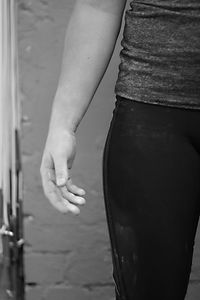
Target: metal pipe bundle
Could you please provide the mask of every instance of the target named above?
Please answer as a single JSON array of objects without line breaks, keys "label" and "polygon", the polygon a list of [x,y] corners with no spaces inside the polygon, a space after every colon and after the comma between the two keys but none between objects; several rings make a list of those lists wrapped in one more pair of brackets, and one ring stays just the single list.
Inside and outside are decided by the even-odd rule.
[{"label": "metal pipe bundle", "polygon": [[15,0],[0,0],[0,299],[3,300],[9,299],[24,300],[24,283],[23,260],[23,247],[24,243],[23,236],[22,197],[23,184],[20,147],[20,122],[21,110],[19,98],[18,77],[18,64],[17,41],[17,35],[16,4]]}]

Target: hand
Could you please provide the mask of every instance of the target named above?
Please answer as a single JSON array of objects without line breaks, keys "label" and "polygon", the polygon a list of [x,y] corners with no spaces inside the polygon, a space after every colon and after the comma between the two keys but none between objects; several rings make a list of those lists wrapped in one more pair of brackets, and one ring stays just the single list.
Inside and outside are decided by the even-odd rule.
[{"label": "hand", "polygon": [[73,184],[71,179],[69,175],[69,169],[71,169],[76,153],[76,139],[75,134],[65,130],[58,128],[60,129],[54,129],[49,132],[46,142],[45,148],[43,154],[40,171],[44,193],[53,206],[61,212],[66,213],[69,211],[76,215],[80,213],[80,209],[75,205],[81,205],[85,204],[85,199],[81,196],[85,195],[85,191]]}]

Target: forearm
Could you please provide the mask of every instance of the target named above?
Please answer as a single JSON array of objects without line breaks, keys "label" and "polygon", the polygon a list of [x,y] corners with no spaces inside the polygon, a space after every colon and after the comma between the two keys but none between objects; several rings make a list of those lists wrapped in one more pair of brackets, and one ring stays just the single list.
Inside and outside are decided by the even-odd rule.
[{"label": "forearm", "polygon": [[123,10],[119,13],[113,14],[88,5],[78,4],[75,8],[71,17],[66,33],[61,73],[52,108],[50,127],[60,126],[75,132],[89,105],[98,87],[110,61],[120,29]]}]

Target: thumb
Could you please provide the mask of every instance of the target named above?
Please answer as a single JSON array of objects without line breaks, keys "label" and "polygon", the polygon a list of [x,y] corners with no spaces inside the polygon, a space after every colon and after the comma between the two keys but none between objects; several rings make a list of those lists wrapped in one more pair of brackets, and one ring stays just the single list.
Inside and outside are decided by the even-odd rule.
[{"label": "thumb", "polygon": [[69,174],[68,176],[68,174],[67,159],[65,157],[61,156],[55,158],[54,163],[55,168],[56,184],[59,186],[64,186],[67,182]]}]

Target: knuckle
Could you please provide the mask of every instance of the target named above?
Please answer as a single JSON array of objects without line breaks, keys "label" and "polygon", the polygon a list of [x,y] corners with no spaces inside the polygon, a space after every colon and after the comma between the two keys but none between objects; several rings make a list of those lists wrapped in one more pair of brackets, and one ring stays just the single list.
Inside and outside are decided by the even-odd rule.
[{"label": "knuckle", "polygon": [[61,178],[65,177],[65,175],[64,171],[58,170],[57,169],[56,174],[57,178]]},{"label": "knuckle", "polygon": [[68,193],[67,197],[68,195],[68,201],[75,202],[76,202],[76,198],[75,195],[71,194],[73,193]]}]

